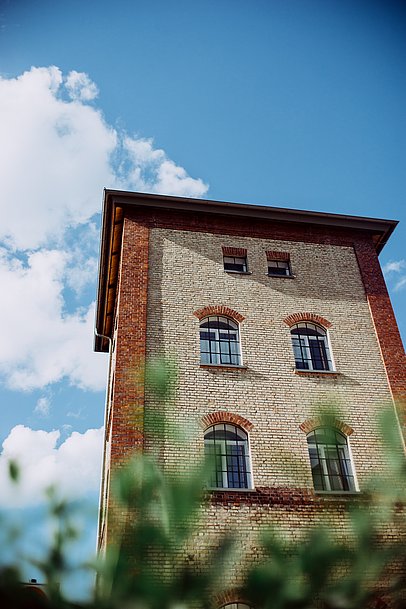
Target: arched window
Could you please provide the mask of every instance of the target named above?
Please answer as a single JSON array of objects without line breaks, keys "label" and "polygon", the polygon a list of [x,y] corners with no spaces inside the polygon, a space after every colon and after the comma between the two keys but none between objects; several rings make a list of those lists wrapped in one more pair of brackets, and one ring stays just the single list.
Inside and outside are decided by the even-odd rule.
[{"label": "arched window", "polygon": [[210,488],[252,488],[252,480],[249,455],[248,436],[246,432],[238,426],[230,423],[219,423],[208,428],[204,435],[205,453],[212,459],[211,468],[211,473],[209,484]]},{"label": "arched window", "polygon": [[319,370],[330,371],[334,369],[329,347],[326,329],[311,322],[301,322],[294,325],[291,329],[292,344],[294,353],[296,370],[311,370],[315,371]]},{"label": "arched window", "polygon": [[200,343],[201,363],[206,364],[229,365],[241,365],[241,360],[238,324],[234,321],[227,317],[221,316],[208,316],[201,320],[200,327]]},{"label": "arched window", "polygon": [[229,603],[225,605],[222,606],[221,609],[251,609],[253,608],[249,605],[245,603],[241,602],[237,602],[233,603]]},{"label": "arched window", "polygon": [[314,430],[308,434],[307,439],[310,460],[313,480],[315,490],[336,491],[355,491],[356,487],[347,438],[340,432],[336,429],[329,427],[321,427]]}]

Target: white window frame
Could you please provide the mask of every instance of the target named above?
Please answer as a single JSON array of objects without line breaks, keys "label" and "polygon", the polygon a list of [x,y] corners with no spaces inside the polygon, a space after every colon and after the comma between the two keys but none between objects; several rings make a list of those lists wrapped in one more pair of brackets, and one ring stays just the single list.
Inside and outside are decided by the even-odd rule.
[{"label": "white window frame", "polygon": [[[230,317],[222,315],[210,315],[201,319],[199,323],[199,334],[200,362],[203,365],[228,366],[240,367],[243,365],[240,330],[240,324]],[[227,331],[229,336],[236,336],[235,340],[221,340],[220,334],[226,330],[219,328],[203,328],[201,325],[210,320],[215,320],[218,322],[227,321],[230,327]],[[201,339],[201,332],[214,333],[214,338]],[[228,353],[221,350],[221,344],[229,344],[229,349]],[[208,351],[202,351],[202,341],[208,342]],[[221,362],[222,356],[229,356],[230,360],[235,360],[237,361]],[[231,350],[231,344],[236,344],[236,351],[234,354]],[[218,352],[211,349],[213,345],[219,349]]]},{"label": "white window frame", "polygon": [[[296,369],[300,371],[321,372],[335,372],[336,370],[331,347],[329,336],[327,329],[320,325],[309,321],[301,321],[291,327],[290,330],[292,346],[295,362]],[[328,368],[322,369],[314,367],[314,363],[310,346],[312,340],[317,343],[323,343],[326,352]],[[317,336],[310,336],[305,334],[299,335],[291,333],[294,329],[306,328],[310,326],[312,326],[321,333]],[[296,361],[301,361],[308,364],[308,368],[298,368],[296,365]],[[305,358],[301,357],[304,351]],[[294,343],[299,340],[299,345]],[[302,350],[300,347],[300,343],[302,343]]]},{"label": "white window frame", "polygon": [[[221,477],[222,486],[214,486],[210,485],[209,488],[217,490],[227,490],[236,491],[253,490],[253,482],[252,465],[249,435],[243,428],[236,424],[225,421],[209,426],[204,433],[204,444],[206,450],[206,446],[219,446],[221,459]],[[227,454],[226,446],[239,446],[238,440],[232,439],[224,439],[206,438],[207,434],[215,431],[216,427],[220,431],[229,431],[237,434],[240,438],[241,443],[244,447],[244,451],[243,458],[245,466],[243,470],[238,470],[239,478],[241,474],[246,478],[247,486],[229,486],[228,476],[234,472],[228,469],[227,458],[235,456]],[[215,460],[218,458],[214,449],[212,452]],[[215,466],[215,476],[217,479],[219,472]]]},{"label": "white window frame", "polygon": [[[321,426],[311,431],[307,436],[307,442],[310,465],[312,464],[312,458],[310,453],[310,449],[315,450],[317,461],[320,466],[320,476],[322,480],[322,489],[314,487],[316,492],[345,493],[358,492],[358,484],[354,466],[353,458],[348,436],[338,429]],[[309,442],[309,436],[319,429],[327,429],[331,433],[338,434],[345,438],[345,444]],[[343,475],[340,471],[332,475],[329,471],[328,466],[333,460],[328,454],[328,449],[337,451],[339,465],[340,469],[346,467]],[[332,480],[330,476],[337,476],[342,482],[343,486],[348,485],[349,489],[336,489],[332,488]],[[343,451],[344,455],[340,457],[340,449]],[[311,466],[312,476],[313,478],[313,469]]]}]

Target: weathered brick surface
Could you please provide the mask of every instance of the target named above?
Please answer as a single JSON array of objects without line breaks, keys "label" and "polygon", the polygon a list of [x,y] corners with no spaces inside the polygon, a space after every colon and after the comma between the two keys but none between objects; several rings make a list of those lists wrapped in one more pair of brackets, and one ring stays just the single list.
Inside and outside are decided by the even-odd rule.
[{"label": "weathered brick surface", "polygon": [[[166,453],[166,466],[175,470],[197,459],[203,448],[203,437],[198,422],[208,413],[224,410],[247,418],[254,425],[250,440],[255,485],[264,486],[292,483],[296,486],[312,486],[306,444],[300,425],[315,414],[318,403],[340,400],[344,421],[355,430],[350,442],[360,485],[367,479],[371,470],[381,467],[382,457],[378,448],[375,414],[390,397],[386,374],[353,247],[297,242],[283,242],[246,237],[228,238],[230,245],[247,248],[252,275],[242,276],[223,273],[222,248],[226,240],[224,235],[158,228],[151,229],[148,309],[147,352],[151,357],[161,353],[176,357],[179,365],[179,385],[175,406],[169,417],[173,429],[186,424],[194,438],[192,454]],[[219,304],[238,312],[245,318],[240,327],[243,362],[247,369],[241,373],[200,368],[199,323],[193,312]],[[330,322],[329,335],[337,376],[295,375],[290,331],[284,319],[301,311],[311,312]],[[267,277],[265,251],[279,247],[289,249],[296,274],[295,280]]]},{"label": "weathered brick surface", "polygon": [[248,251],[244,248],[239,248],[227,246],[223,246],[222,248],[223,254],[224,256],[228,256],[245,257]]},{"label": "weathered brick surface", "polygon": [[229,317],[238,322],[242,322],[244,319],[243,315],[227,306],[221,305],[210,305],[198,310],[192,313],[200,320],[208,316],[213,315],[217,315]]},{"label": "weathered brick surface", "polygon": [[286,252],[269,250],[265,252],[266,254],[267,260],[285,261],[289,261],[290,260],[290,256],[289,252]]},{"label": "weathered brick surface", "polygon": [[[242,220],[166,211],[128,213],[125,223],[117,314],[116,347],[109,436],[112,474],[134,447],[156,453],[167,472],[187,472],[203,455],[203,428],[222,419],[238,423],[248,431],[255,489],[244,491],[211,491],[202,509],[204,519],[193,543],[193,557],[201,558],[223,533],[232,529],[239,541],[240,557],[225,588],[235,589],[241,580],[244,560],[257,560],[260,556],[256,538],[261,526],[275,526],[293,539],[300,539],[313,524],[323,519],[339,536],[348,534],[347,509],[359,497],[331,497],[314,495],[305,436],[317,423],[319,405],[333,402],[340,412],[337,427],[350,436],[349,440],[360,491],[371,476],[384,472],[384,461],[375,417],[391,398],[391,391],[400,396],[404,390],[404,356],[400,350],[396,325],[373,245],[367,234],[339,229]],[[209,314],[225,314],[240,322],[243,368],[200,366],[199,319]],[[295,374],[289,326],[303,319],[321,324],[328,332],[336,374]],[[176,359],[180,373],[174,403],[164,405],[143,389],[143,356],[152,357],[164,355]],[[295,279],[267,276],[268,252],[288,252]],[[251,275],[224,273],[223,251],[246,251]],[[166,414],[166,437],[158,441],[144,430],[144,417]],[[174,432],[182,429],[188,442],[173,442]],[[110,502],[111,513],[117,507]]]},{"label": "weathered brick surface", "polygon": [[283,320],[290,327],[300,322],[306,321],[321,325],[326,329],[330,328],[332,324],[327,320],[321,316],[311,312],[302,312],[296,313],[290,315]]},{"label": "weathered brick surface", "polygon": [[300,429],[307,434],[319,427],[327,426],[338,430],[342,432],[345,436],[350,436],[354,431],[350,426],[333,416],[316,416],[304,422],[300,425]]},{"label": "weathered brick surface", "polygon": [[253,429],[253,424],[249,421],[240,415],[232,413],[225,411],[216,411],[208,414],[202,417],[201,422],[201,426],[203,429],[207,429],[207,427],[223,422],[224,423],[231,423],[239,426],[249,432]]},{"label": "weathered brick surface", "polygon": [[393,310],[378,259],[372,245],[369,241],[359,239],[355,241],[354,246],[370,309],[377,335],[389,382],[394,399],[397,401],[404,438],[406,439],[406,357],[405,353]]},{"label": "weathered brick surface", "polygon": [[119,298],[116,308],[116,318],[112,357],[111,374],[113,379],[108,404],[104,464],[102,498],[101,505],[103,537],[99,531],[99,545],[101,549],[115,537],[116,527],[121,525],[120,506],[116,505],[110,493],[110,480],[125,464],[134,451],[143,447],[144,400],[144,368],[146,348],[148,253],[149,230],[145,225],[125,220],[119,283]]}]

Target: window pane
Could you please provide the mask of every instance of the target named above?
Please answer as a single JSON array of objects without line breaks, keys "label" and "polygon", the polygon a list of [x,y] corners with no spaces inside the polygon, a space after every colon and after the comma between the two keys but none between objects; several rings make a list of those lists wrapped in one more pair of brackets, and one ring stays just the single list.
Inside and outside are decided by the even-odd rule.
[{"label": "window pane", "polygon": [[272,274],[285,275],[290,275],[290,267],[288,262],[284,261],[269,260],[268,263],[268,273]]},{"label": "window pane", "polygon": [[247,268],[246,257],[238,257],[224,256],[223,260],[224,264],[224,269],[233,271],[242,272],[246,272]]},{"label": "window pane", "polygon": [[315,490],[347,491],[351,491],[355,490],[355,483],[351,461],[349,456],[348,443],[346,437],[337,430],[327,427],[317,429],[307,435],[308,448],[313,481]]},{"label": "window pane", "polygon": [[208,429],[205,434],[205,451],[208,456],[216,455],[215,463],[211,466],[215,469],[210,476],[210,485],[219,488],[249,488],[250,481],[249,474],[249,467],[247,434],[240,428],[231,424],[218,424]]},{"label": "window pane", "polygon": [[324,329],[308,322],[300,322],[294,326],[291,330],[292,345],[294,353],[296,368],[300,369],[317,370],[331,370],[333,368],[329,351],[326,333]]},{"label": "window pane", "polygon": [[240,353],[238,331],[238,325],[232,320],[225,317],[217,316],[211,316],[201,321],[200,340],[201,363],[207,363],[229,365],[240,365]]}]

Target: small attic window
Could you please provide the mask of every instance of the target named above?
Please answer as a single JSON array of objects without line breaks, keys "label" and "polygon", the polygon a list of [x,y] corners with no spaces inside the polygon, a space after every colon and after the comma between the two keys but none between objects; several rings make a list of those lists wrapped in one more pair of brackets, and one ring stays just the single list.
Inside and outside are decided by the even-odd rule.
[{"label": "small attic window", "polygon": [[237,273],[248,273],[247,256],[247,251],[245,248],[241,248],[227,247],[223,246],[223,259],[224,271],[228,272]]},{"label": "small attic window", "polygon": [[280,276],[291,277],[292,273],[290,263],[290,254],[286,252],[267,251],[266,254],[267,258],[268,270],[268,276]]}]

